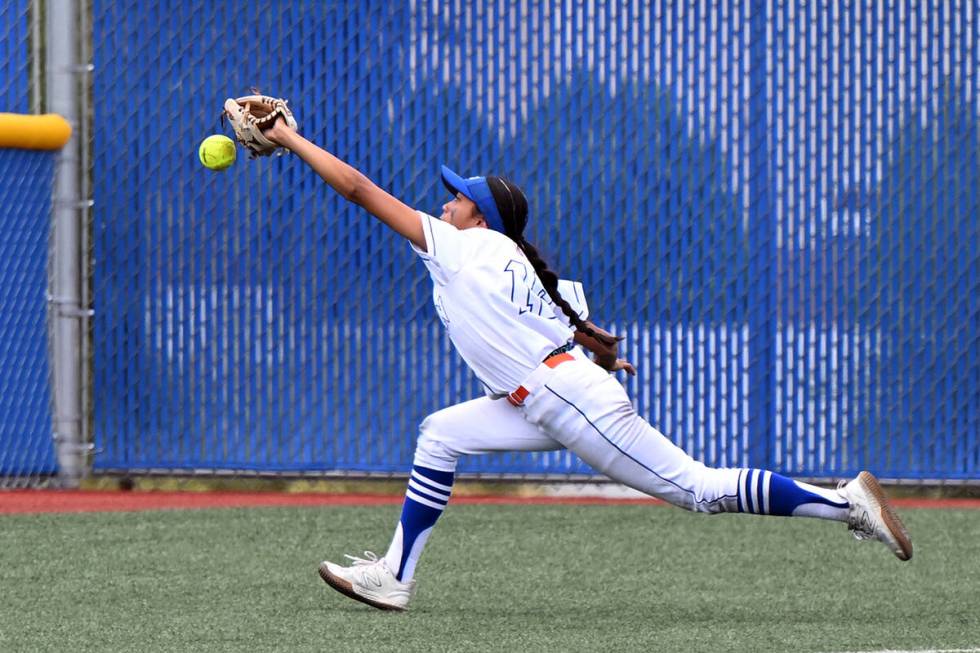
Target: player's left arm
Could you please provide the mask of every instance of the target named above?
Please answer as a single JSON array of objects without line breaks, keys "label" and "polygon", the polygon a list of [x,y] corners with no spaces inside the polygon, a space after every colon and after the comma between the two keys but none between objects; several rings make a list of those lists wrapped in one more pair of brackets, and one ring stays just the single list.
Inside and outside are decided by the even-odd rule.
[{"label": "player's left arm", "polygon": [[426,251],[426,242],[420,215],[412,208],[388,193],[355,168],[307,139],[291,128],[280,118],[273,127],[264,132],[268,138],[295,153],[338,193],[346,199],[361,206],[393,230],[407,239],[422,250]]},{"label": "player's left arm", "polygon": [[594,356],[593,360],[598,365],[611,372],[622,370],[633,376],[637,375],[635,366],[627,360],[618,357],[618,343],[623,337],[616,338],[587,319],[586,323],[593,331],[616,341],[611,346],[581,331],[576,330],[573,337],[575,342],[592,352]]}]

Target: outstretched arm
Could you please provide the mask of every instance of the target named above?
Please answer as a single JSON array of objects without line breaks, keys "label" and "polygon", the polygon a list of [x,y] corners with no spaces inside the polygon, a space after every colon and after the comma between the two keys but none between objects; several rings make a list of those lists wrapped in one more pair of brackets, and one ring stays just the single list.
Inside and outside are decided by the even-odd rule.
[{"label": "outstretched arm", "polygon": [[359,171],[307,139],[291,128],[280,118],[273,127],[263,132],[268,138],[296,154],[328,184],[345,199],[361,206],[399,234],[424,251],[426,246],[420,215],[416,211],[379,187]]}]

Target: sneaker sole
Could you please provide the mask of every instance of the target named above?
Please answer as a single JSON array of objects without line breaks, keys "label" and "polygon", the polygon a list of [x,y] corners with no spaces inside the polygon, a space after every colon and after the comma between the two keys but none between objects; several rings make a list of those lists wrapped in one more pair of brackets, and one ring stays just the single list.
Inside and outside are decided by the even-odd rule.
[{"label": "sneaker sole", "polygon": [[357,594],[349,582],[331,573],[327,567],[326,563],[321,563],[318,567],[318,574],[330,587],[350,598],[371,606],[377,609],[386,611],[403,612],[408,608],[389,605],[366,598]]},{"label": "sneaker sole", "polygon": [[865,470],[859,473],[859,479],[865,490],[874,497],[880,507],[881,519],[897,542],[902,551],[894,553],[900,560],[907,561],[912,558],[913,550],[912,544],[906,528],[891,506],[883,490],[875,476]]}]

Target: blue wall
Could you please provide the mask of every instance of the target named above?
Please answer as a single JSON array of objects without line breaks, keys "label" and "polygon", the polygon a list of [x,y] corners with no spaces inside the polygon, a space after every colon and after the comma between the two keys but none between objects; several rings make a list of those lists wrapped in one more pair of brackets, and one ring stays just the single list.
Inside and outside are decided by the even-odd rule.
[{"label": "blue wall", "polygon": [[29,86],[30,82],[29,53],[29,0],[3,0],[0,4],[0,112],[25,113],[29,108]]},{"label": "blue wall", "polygon": [[[0,477],[53,473],[55,460],[51,430],[49,379],[46,320],[47,250],[54,154],[0,149],[0,240]],[[4,0],[0,5],[0,112],[26,113],[29,109],[29,0]]]},{"label": "blue wall", "polygon": [[[208,173],[195,160],[201,138],[223,129],[216,118],[224,98],[254,87],[289,98],[305,133],[411,204],[434,213],[446,198],[437,175],[443,161],[468,174],[503,173],[522,185],[531,199],[531,237],[562,276],[584,281],[596,320],[627,336],[627,354],[641,369],[626,385],[640,411],[677,443],[708,464],[761,466],[805,476],[846,476],[865,466],[889,477],[977,478],[980,473],[980,343],[977,130],[980,8],[858,6],[829,12],[717,0],[706,13],[695,3],[661,3],[641,11],[614,3],[467,3],[456,13],[437,4],[278,2],[276,11],[237,12],[235,2],[158,1],[139,5],[95,0],[95,425],[98,468],[404,471],[410,463],[418,423],[427,413],[481,392],[449,345],[431,308],[428,276],[406,246],[361,211],[339,199],[294,157],[241,161],[223,174]],[[469,459],[467,472],[590,473],[575,457],[553,453]],[[231,14],[241,37],[227,38]]]},{"label": "blue wall", "polygon": [[0,477],[45,474],[56,471],[51,422],[46,318],[47,304],[47,256],[51,198],[55,155],[50,152],[33,152],[0,149],[0,244]]}]

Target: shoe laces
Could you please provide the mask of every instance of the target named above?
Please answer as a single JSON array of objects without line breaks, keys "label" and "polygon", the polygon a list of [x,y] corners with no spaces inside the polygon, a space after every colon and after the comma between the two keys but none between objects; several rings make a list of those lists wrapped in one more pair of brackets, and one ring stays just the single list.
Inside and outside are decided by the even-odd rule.
[{"label": "shoe laces", "polygon": [[352,566],[373,565],[379,563],[379,558],[374,552],[368,551],[363,551],[365,558],[345,554],[345,558],[349,559],[352,563]]},{"label": "shoe laces", "polygon": [[375,586],[380,587],[382,583],[382,575],[387,569],[383,558],[379,558],[374,552],[368,551],[364,551],[364,558],[345,554],[345,557],[351,561],[351,568],[361,584],[368,580]]}]

